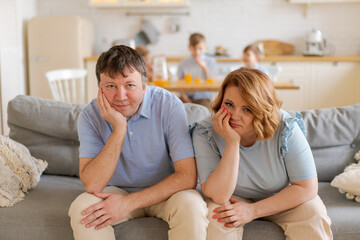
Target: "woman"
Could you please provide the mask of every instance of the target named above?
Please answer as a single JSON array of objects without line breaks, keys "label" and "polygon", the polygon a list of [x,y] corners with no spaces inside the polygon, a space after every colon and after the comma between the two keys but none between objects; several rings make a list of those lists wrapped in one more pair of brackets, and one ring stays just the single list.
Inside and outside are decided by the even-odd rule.
[{"label": "woman", "polygon": [[325,206],[317,194],[318,188],[317,174],[312,153],[304,134],[304,125],[300,114],[294,117],[280,109],[281,103],[268,76],[259,70],[247,68],[241,68],[232,72],[225,78],[217,98],[212,104],[213,117],[198,123],[193,132],[193,141],[202,192],[208,199],[209,216],[208,239],[242,239],[243,225],[257,218],[262,218],[275,223],[282,227],[288,239],[333,239],[330,227],[331,221],[327,214]]}]

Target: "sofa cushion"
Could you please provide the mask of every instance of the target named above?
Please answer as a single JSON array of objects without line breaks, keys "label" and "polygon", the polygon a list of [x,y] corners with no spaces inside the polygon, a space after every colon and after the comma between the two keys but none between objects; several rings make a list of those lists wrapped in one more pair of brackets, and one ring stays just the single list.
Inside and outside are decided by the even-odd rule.
[{"label": "sofa cushion", "polygon": [[76,127],[76,123],[78,116],[85,105],[79,104],[73,104],[34,97],[20,95],[9,101],[8,112],[9,118],[8,120],[9,124],[17,126],[49,136],[69,140],[77,141],[78,139]]},{"label": "sofa cushion", "polygon": [[281,227],[276,224],[275,223],[263,220],[255,220],[246,224],[244,227],[243,239],[241,240],[262,240],[266,239],[277,240],[285,240],[285,237],[284,232]]},{"label": "sofa cushion", "polygon": [[[68,214],[68,210],[73,200],[85,190],[79,178],[65,176],[43,175],[37,187],[29,192],[23,201],[10,208],[0,208],[0,239],[12,240],[19,239],[47,239],[56,240],[73,239],[73,235]],[[129,240],[142,239],[148,239],[167,240],[168,224],[160,219],[152,218],[139,218],[115,226],[114,228],[117,239]]]},{"label": "sofa cushion", "polygon": [[[78,195],[84,191],[84,187],[78,178],[62,176],[43,175],[37,187],[29,192],[24,201],[21,202],[10,208],[0,208],[0,239],[72,239],[72,232],[67,214],[70,204]],[[334,235],[334,239],[359,239],[360,231],[358,224],[360,221],[360,209],[357,203],[353,201],[348,201],[345,196],[338,193],[337,189],[331,187],[329,183],[323,183],[319,182],[319,194],[327,207],[328,214],[332,220],[332,230]],[[167,239],[167,234],[168,226],[163,220],[152,218],[142,218],[129,221],[115,226],[114,228],[117,239],[133,240],[138,239]],[[264,239],[264,235],[269,239],[284,239],[283,230],[275,224],[260,220],[256,220],[246,225],[244,232],[244,240],[249,239],[253,240],[258,239]]]},{"label": "sofa cushion", "polygon": [[[334,177],[342,172],[346,166],[353,162],[354,162],[353,156],[360,149],[360,126],[359,122],[360,116],[360,104],[356,104],[350,106],[334,108],[328,108],[313,110],[300,111],[303,117],[307,131],[307,138],[313,153],[318,173],[319,181],[325,181],[330,182]],[[296,113],[289,111],[290,114],[294,115]]]},{"label": "sofa cushion", "polygon": [[164,221],[160,219],[156,218],[148,217],[143,218],[134,219],[114,226],[114,230],[116,239],[127,240],[143,240],[147,239],[162,240],[168,240],[168,235],[169,225]]},{"label": "sofa cushion", "polygon": [[359,204],[354,201],[349,201],[344,195],[339,193],[337,189],[330,186],[330,183],[326,182],[319,182],[319,195],[323,201],[327,209],[328,215],[332,221],[331,228],[335,239],[341,240],[344,239],[360,239],[360,230],[359,226],[360,220],[360,209]]},{"label": "sofa cushion", "polygon": [[191,103],[184,103],[185,109],[187,114],[187,118],[189,125],[194,124],[192,123],[198,122],[210,116],[210,112],[208,108],[202,105]]},{"label": "sofa cushion", "polygon": [[47,174],[55,174],[73,176],[78,176],[78,147],[79,145],[77,133],[76,123],[78,116],[85,105],[72,104],[34,97],[20,95],[10,101],[8,105],[8,123],[10,130],[10,138],[25,145],[34,157],[46,160],[49,164],[45,172]]},{"label": "sofa cushion", "polygon": [[39,183],[36,188],[28,192],[24,200],[9,208],[0,208],[0,239],[14,240],[17,239],[49,239],[56,240],[73,239],[72,231],[70,225],[69,217],[67,215],[68,210],[71,203],[78,195],[85,191],[84,187],[79,178],[49,175],[42,175]]}]

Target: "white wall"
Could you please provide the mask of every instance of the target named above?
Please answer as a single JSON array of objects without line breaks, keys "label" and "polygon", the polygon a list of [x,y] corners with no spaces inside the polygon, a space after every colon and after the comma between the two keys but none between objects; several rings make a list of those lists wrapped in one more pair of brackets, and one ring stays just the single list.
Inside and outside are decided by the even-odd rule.
[{"label": "white wall", "polygon": [[6,135],[8,134],[9,130],[7,124],[7,105],[9,101],[17,95],[26,93],[26,54],[24,34],[24,23],[31,17],[35,15],[36,7],[35,0],[0,0],[0,101],[1,105],[0,110],[0,133]]},{"label": "white wall", "polygon": [[[240,57],[243,48],[248,44],[257,40],[266,39],[273,39],[288,42],[294,44],[297,54],[302,54],[305,47],[304,39],[306,32],[314,28],[322,29],[324,37],[336,48],[336,55],[360,55],[360,3],[327,4],[313,5],[309,7],[308,16],[304,17],[304,5],[291,4],[285,0],[253,0],[249,1],[241,0],[191,0],[190,16],[143,16],[152,21],[162,34],[159,44],[148,46],[153,54],[165,54],[169,56],[183,56],[187,54],[187,40],[190,33],[197,31],[204,33],[207,38],[209,52],[213,54],[215,46],[221,45],[227,49],[232,57]],[[140,29],[141,16],[126,16],[127,9],[115,8],[92,8],[88,6],[89,0],[38,0],[38,15],[79,15],[94,21],[96,33],[95,48],[97,54],[107,49],[114,40],[124,38],[133,38]],[[181,32],[177,33],[168,32],[169,21],[176,17],[181,25]]]},{"label": "white wall", "polygon": [[21,70],[23,73],[23,77],[24,83],[25,93],[28,93],[29,85],[27,80],[28,78],[27,57],[28,59],[27,50],[27,24],[29,20],[37,15],[36,4],[37,0],[17,0],[19,4],[19,21],[20,25],[19,28],[20,34],[19,38],[21,42],[22,49],[21,53],[21,57],[20,59],[22,68]]}]

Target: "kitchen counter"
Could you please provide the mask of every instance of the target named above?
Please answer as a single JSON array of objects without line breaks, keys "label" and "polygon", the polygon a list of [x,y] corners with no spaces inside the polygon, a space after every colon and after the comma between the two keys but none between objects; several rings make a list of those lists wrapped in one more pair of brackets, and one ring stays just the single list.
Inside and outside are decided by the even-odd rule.
[{"label": "kitchen counter", "polygon": [[[218,92],[221,86],[222,82],[223,81],[216,81],[212,83],[209,83],[205,81],[202,81],[198,83],[195,82],[187,83],[186,84],[184,80],[179,80],[168,84],[162,85],[159,86],[170,91],[189,91],[191,92],[196,91],[194,92],[203,91],[211,91]],[[275,89],[296,90],[300,87],[291,82],[274,82],[274,85]],[[151,83],[147,84],[150,85],[154,86],[156,84]]]},{"label": "kitchen counter", "polygon": [[[265,57],[260,61],[263,62],[360,62],[360,56],[314,56],[292,55],[287,55],[285,56],[271,56]],[[244,61],[240,58],[239,58],[216,57],[217,62],[241,62]],[[167,61],[172,62],[178,62],[184,59],[186,57],[167,57]],[[99,56],[91,56],[91,57],[84,58],[85,62],[92,61],[97,61],[98,57]]]},{"label": "kitchen counter", "polygon": [[[360,62],[360,56],[311,56],[293,55],[289,55],[287,56],[271,56],[265,57],[261,59],[261,62]],[[217,62],[241,62],[244,61],[240,58],[239,58],[238,58],[216,57]],[[180,61],[185,57],[167,57],[168,62],[169,61],[173,61],[175,62]]]}]

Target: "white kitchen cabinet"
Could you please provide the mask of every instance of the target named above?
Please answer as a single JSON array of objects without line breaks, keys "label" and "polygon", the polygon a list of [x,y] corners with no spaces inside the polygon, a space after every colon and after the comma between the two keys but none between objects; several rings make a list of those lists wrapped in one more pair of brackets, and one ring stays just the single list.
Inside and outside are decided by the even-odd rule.
[{"label": "white kitchen cabinet", "polygon": [[312,104],[315,107],[319,107],[344,106],[360,102],[360,63],[338,62],[340,63],[323,62],[321,63],[315,63],[312,65],[313,71],[313,77],[312,75],[313,84],[312,85],[314,89]]},{"label": "white kitchen cabinet", "polygon": [[356,62],[279,62],[283,70],[279,76],[279,81],[293,81],[295,84],[300,86],[300,90],[277,90],[279,96],[283,101],[283,108],[287,110],[299,110],[314,109],[330,107],[337,107],[360,103],[360,63]]},{"label": "white kitchen cabinet", "polygon": [[282,108],[286,110],[297,110],[310,109],[312,106],[309,100],[313,92],[311,85],[311,69],[310,63],[302,62],[297,63],[289,62],[282,62],[278,63],[282,69],[278,77],[278,81],[290,81],[299,86],[299,90],[277,90],[278,95],[283,102]]},{"label": "white kitchen cabinet", "polygon": [[360,0],[287,0],[291,3],[306,4],[311,4],[328,3],[359,3],[360,1]]},{"label": "white kitchen cabinet", "polygon": [[156,7],[167,8],[174,8],[189,7],[189,1],[191,0],[90,0],[90,6],[95,7],[113,7],[134,8],[152,8]]}]

